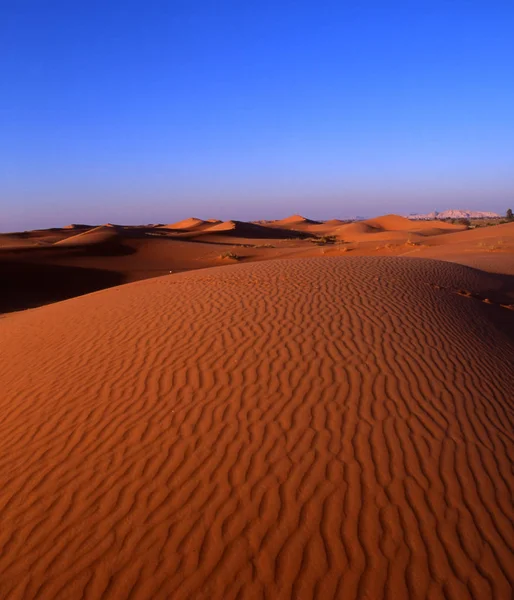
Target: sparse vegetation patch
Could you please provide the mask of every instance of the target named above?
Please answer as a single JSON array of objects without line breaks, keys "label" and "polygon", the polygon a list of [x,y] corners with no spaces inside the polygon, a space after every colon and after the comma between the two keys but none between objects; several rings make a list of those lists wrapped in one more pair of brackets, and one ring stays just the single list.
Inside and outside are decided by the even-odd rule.
[{"label": "sparse vegetation patch", "polygon": [[237,261],[241,260],[242,256],[236,254],[230,251],[227,251],[220,255],[220,258],[226,260],[233,260]]},{"label": "sparse vegetation patch", "polygon": [[335,235],[324,235],[310,241],[318,245],[332,244],[336,243],[337,239]]}]

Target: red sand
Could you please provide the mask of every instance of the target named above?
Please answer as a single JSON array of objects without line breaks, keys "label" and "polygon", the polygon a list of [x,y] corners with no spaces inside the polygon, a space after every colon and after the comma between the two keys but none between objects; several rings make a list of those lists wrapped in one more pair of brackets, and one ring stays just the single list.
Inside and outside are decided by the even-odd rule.
[{"label": "red sand", "polygon": [[90,292],[115,285],[167,274],[229,263],[220,258],[228,253],[245,262],[297,257],[336,256],[350,252],[352,256],[401,255],[434,258],[465,264],[493,272],[514,274],[514,223],[465,231],[463,226],[437,222],[414,222],[392,215],[367,221],[344,224],[336,220],[320,223],[295,215],[281,222],[246,223],[239,221],[204,221],[194,218],[169,225],[130,227],[107,225],[96,227],[77,225],[56,229],[0,235],[0,284],[4,290],[0,298],[0,313],[32,307]]},{"label": "red sand", "polygon": [[0,504],[0,598],[453,598],[512,598],[513,580],[514,350],[512,332],[514,312],[500,306],[501,295],[512,289],[512,277],[489,274],[449,262],[395,257],[316,258],[219,267],[142,281],[36,309],[4,316],[0,321],[2,345],[0,442],[2,446]]}]

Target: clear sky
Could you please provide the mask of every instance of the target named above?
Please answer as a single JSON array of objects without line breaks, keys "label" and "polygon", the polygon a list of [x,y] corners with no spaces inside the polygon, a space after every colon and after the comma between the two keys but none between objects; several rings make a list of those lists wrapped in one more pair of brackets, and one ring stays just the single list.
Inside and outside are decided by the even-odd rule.
[{"label": "clear sky", "polygon": [[510,0],[379,0],[237,0],[0,0],[0,231],[83,222],[149,223],[174,221],[188,216],[246,219],[275,218],[298,212],[317,218],[466,208],[501,211],[514,204],[514,2]]}]

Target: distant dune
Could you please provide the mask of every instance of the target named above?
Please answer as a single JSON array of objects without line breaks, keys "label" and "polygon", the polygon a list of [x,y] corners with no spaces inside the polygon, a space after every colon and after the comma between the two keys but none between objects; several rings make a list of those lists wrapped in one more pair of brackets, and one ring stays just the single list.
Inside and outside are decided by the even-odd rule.
[{"label": "distant dune", "polygon": [[[455,262],[492,272],[514,275],[514,222],[490,227],[483,227],[455,232],[450,234],[429,239],[430,245],[422,250],[424,257]],[[512,299],[514,303],[514,293]]]},{"label": "distant dune", "polygon": [[2,443],[0,503],[0,596],[6,598],[315,598],[511,598],[513,582],[514,345],[508,326],[514,312],[482,300],[510,280],[447,262],[395,257],[317,258],[220,267],[139,282],[0,319],[2,346],[0,439]]},{"label": "distant dune", "polygon": [[278,225],[291,225],[294,223],[316,223],[316,221],[312,221],[301,215],[292,215],[289,217],[284,218],[274,222]]},{"label": "distant dune", "polygon": [[378,229],[389,230],[409,230],[413,226],[412,222],[408,219],[398,215],[391,214],[383,216],[373,219],[369,219],[363,222],[370,226]]},{"label": "distant dune", "polygon": [[177,229],[181,229],[185,228],[185,229],[205,224],[205,221],[202,220],[194,217],[192,218],[186,219],[175,223],[170,225],[168,225],[168,227]]},{"label": "distant dune", "polygon": [[364,221],[347,224],[337,227],[336,232],[342,236],[351,237],[364,235],[362,234],[377,233],[383,229],[380,227],[373,226]]},{"label": "distant dune", "polygon": [[117,228],[111,225],[103,225],[88,230],[56,242],[56,245],[66,246],[75,245],[85,245],[103,243],[112,241],[118,239],[120,233]]},{"label": "distant dune", "polygon": [[221,257],[227,254],[245,262],[285,258],[303,258],[321,256],[338,256],[350,252],[352,256],[400,255],[437,258],[468,265],[497,273],[512,273],[514,269],[514,223],[468,230],[466,226],[438,221],[411,221],[397,215],[391,215],[350,223],[334,219],[319,223],[296,214],[284,220],[290,223],[279,225],[277,221],[265,221],[250,223],[234,220],[222,222],[216,219],[203,220],[195,217],[166,225],[126,226],[107,224],[96,227],[73,225],[63,228],[0,234],[0,282],[3,292],[0,296],[0,313],[28,308],[90,292],[110,286],[182,271],[227,264]]},{"label": "distant dune", "polygon": [[70,224],[63,227],[62,229],[67,230],[86,229],[91,229],[95,226],[91,225],[81,224],[77,224],[73,223],[75,224]]},{"label": "distant dune", "polygon": [[194,229],[209,227],[213,223],[219,223],[220,221],[213,220],[205,221],[194,217],[187,219],[172,224],[166,225],[162,225],[161,227],[172,229],[181,230],[196,230]]},{"label": "distant dune", "polygon": [[414,222],[404,217],[396,215],[387,215],[382,217],[345,224],[340,226],[335,229],[335,234],[340,237],[352,241],[365,241],[368,234],[375,234],[373,239],[396,240],[403,239],[404,241],[418,239],[408,234],[427,236],[440,235],[444,233],[462,231],[466,229],[466,226],[460,225],[455,225],[438,221],[418,221]]},{"label": "distant dune", "polygon": [[244,238],[255,239],[253,238],[268,239],[284,238],[289,239],[294,238],[309,237],[309,235],[302,232],[295,232],[287,229],[273,228],[269,226],[261,225],[253,223],[231,220],[214,224],[202,232],[202,234],[221,234]]},{"label": "distant dune", "polygon": [[320,221],[314,221],[307,218],[299,214],[295,214],[281,220],[274,221],[275,224],[280,225],[304,224],[316,224]]},{"label": "distant dune", "polygon": [[444,231],[461,231],[467,228],[462,225],[447,223],[443,223],[436,221],[425,221],[413,223],[410,219],[396,215],[387,215],[374,219],[370,219],[360,222],[366,224],[374,228],[389,231],[427,231],[431,229],[436,233],[440,233]]},{"label": "distant dune", "polygon": [[346,221],[338,219],[333,219],[326,221],[323,223],[327,226],[339,226],[345,224]]},{"label": "distant dune", "polygon": [[33,247],[39,244],[32,239],[28,238],[24,239],[14,235],[4,234],[0,236],[0,249],[4,249],[9,248],[9,249],[16,248],[20,248]]}]

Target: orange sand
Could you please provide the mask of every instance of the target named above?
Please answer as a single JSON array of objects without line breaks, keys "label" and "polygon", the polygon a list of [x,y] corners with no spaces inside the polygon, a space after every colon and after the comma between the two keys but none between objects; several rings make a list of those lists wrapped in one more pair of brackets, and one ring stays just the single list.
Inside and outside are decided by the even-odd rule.
[{"label": "orange sand", "polygon": [[342,224],[338,219],[319,223],[297,215],[281,221],[248,223],[237,221],[202,220],[193,218],[170,225],[130,227],[109,224],[98,227],[75,225],[62,228],[0,235],[0,313],[30,308],[128,282],[228,263],[220,257],[228,253],[245,262],[269,260],[279,258],[299,258],[342,255],[350,252],[352,256],[404,256],[434,258],[460,263],[492,272],[514,274],[514,223],[472,230],[438,221],[418,222],[392,215],[366,221]]},{"label": "orange sand", "polygon": [[[512,598],[514,580],[514,476],[514,378],[513,311],[501,306],[501,296],[514,288],[512,277],[482,272],[450,262],[389,256],[316,257],[213,268],[137,282],[1,318],[0,474],[0,598],[134,598],[138,599],[369,598]],[[151,244],[201,244],[152,239]]]}]

